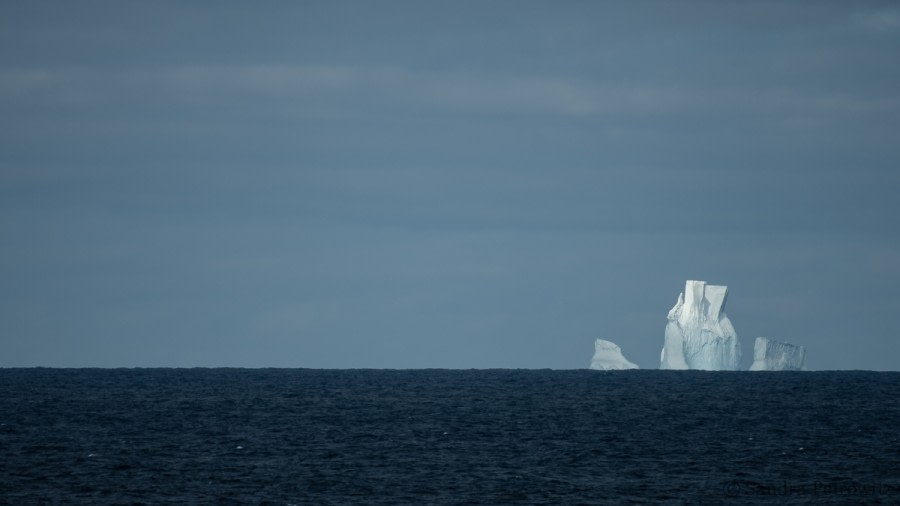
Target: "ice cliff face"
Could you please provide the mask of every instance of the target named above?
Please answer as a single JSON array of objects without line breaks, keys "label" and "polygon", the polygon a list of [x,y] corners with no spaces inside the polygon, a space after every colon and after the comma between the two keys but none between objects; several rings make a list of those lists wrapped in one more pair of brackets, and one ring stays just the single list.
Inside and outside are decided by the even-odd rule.
[{"label": "ice cliff face", "polygon": [[799,346],[777,341],[763,337],[757,337],[754,346],[754,361],[749,370],[754,371],[804,370],[804,366],[806,350],[803,346]]},{"label": "ice cliff face", "polygon": [[665,340],[661,355],[660,369],[737,370],[740,362],[740,343],[731,322],[723,310],[727,296],[727,286],[708,285],[703,281],[687,280],[684,293],[679,295],[678,301],[668,314],[668,321],[665,331]]},{"label": "ice cliff face", "polygon": [[599,370],[614,370],[639,369],[637,365],[629,361],[623,356],[620,347],[611,342],[598,338],[595,342],[595,352],[590,365],[590,369]]}]

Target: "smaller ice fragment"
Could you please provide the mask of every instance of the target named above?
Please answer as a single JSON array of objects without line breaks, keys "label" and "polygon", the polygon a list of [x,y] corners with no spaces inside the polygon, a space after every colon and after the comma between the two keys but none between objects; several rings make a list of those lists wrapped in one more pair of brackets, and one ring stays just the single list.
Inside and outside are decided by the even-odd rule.
[{"label": "smaller ice fragment", "polygon": [[598,338],[595,342],[595,352],[589,368],[595,370],[615,370],[638,369],[637,365],[627,360],[623,355],[619,346],[612,342]]}]

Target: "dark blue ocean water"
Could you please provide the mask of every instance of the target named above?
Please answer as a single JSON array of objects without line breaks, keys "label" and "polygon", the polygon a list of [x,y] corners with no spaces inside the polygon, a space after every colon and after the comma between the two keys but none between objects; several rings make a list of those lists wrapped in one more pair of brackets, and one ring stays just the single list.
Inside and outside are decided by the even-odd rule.
[{"label": "dark blue ocean water", "polygon": [[900,504],[900,373],[846,372],[776,372],[474,370],[44,369],[2,369],[0,373],[0,496],[8,504],[52,503],[451,504],[789,503],[806,504]]}]

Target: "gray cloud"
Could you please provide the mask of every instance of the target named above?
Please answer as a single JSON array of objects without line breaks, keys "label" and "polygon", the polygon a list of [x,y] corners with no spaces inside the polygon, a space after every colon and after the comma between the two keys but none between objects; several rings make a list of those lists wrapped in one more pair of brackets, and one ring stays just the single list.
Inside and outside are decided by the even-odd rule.
[{"label": "gray cloud", "polygon": [[[0,99],[9,104],[30,103],[34,105],[94,106],[118,100],[137,100],[141,97],[197,106],[218,105],[229,100],[271,99],[303,115],[306,98],[325,99],[352,104],[362,98],[368,103],[411,108],[420,111],[460,110],[469,113],[518,114],[553,114],[563,116],[685,114],[689,115],[716,112],[723,114],[846,115],[877,113],[894,114],[900,107],[900,96],[845,92],[816,91],[805,92],[777,87],[765,88],[755,84],[688,87],[676,84],[634,84],[572,78],[475,73],[460,71],[418,71],[396,67],[280,65],[220,66],[185,66],[115,71],[72,68],[19,69],[0,71]],[[347,106],[344,115],[353,110]]]}]

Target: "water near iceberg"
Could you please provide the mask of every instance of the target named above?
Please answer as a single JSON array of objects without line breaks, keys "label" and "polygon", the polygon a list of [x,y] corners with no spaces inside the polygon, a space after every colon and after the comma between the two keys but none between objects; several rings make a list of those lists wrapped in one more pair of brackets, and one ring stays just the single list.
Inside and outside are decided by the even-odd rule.
[{"label": "water near iceberg", "polygon": [[537,370],[320,370],[160,369],[124,370],[0,369],[0,502],[11,504],[60,503],[107,504],[611,504],[635,503],[778,504],[894,504],[900,502],[900,373],[849,372],[561,371]]}]

